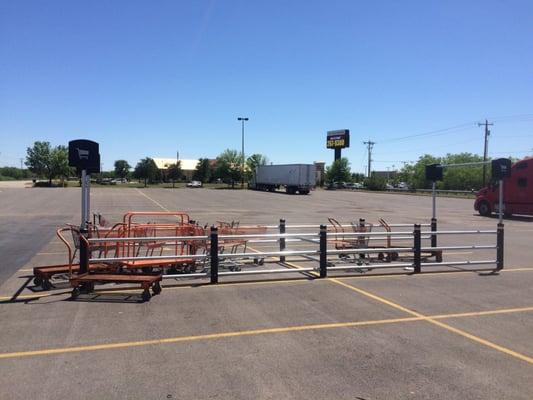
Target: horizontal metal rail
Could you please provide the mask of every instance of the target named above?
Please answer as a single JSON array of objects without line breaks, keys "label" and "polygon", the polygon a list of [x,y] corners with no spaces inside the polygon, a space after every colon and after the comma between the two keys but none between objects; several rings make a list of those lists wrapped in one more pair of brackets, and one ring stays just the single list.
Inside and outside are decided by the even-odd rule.
[{"label": "horizontal metal rail", "polygon": [[[208,256],[204,254],[196,254],[194,255],[170,255],[148,256],[144,256],[118,257],[90,258],[89,261],[92,262],[112,262],[133,261],[140,260],[138,261],[147,260],[160,260],[164,261],[169,260],[192,259],[203,259]],[[254,253],[246,253],[246,256],[250,256]]]},{"label": "horizontal metal rail", "polygon": [[287,233],[281,234],[277,233],[273,234],[258,233],[256,234],[243,234],[229,235],[223,234],[225,235],[218,235],[219,240],[230,239],[232,240],[235,239],[262,238],[283,238],[306,237],[316,237],[319,235],[316,233]]},{"label": "horizontal metal rail", "polygon": [[423,231],[420,233],[425,234],[435,234],[439,235],[446,234],[495,234],[498,232],[495,230],[473,230],[461,231],[455,230],[451,230],[449,231]]},{"label": "horizontal metal rail", "polygon": [[375,269],[398,268],[411,267],[414,265],[411,263],[385,263],[381,264],[362,265],[354,264],[349,264],[338,266],[327,267],[327,270],[336,270],[359,269]]},{"label": "horizontal metal rail", "polygon": [[91,238],[87,239],[89,243],[115,242],[138,242],[153,241],[162,242],[169,241],[167,242],[176,241],[204,240],[208,240],[210,238],[207,236],[157,236],[155,237],[130,237],[96,238]]},{"label": "horizontal metal rail", "polygon": [[[304,229],[319,229],[320,224],[312,225],[314,224],[301,224],[297,225],[285,225],[286,229],[295,229],[299,228]],[[402,223],[395,224],[388,224],[389,227],[412,227],[414,224]],[[348,224],[341,224],[340,226],[344,228],[349,228],[354,225]],[[374,229],[383,227],[376,223],[372,223]],[[425,223],[420,225],[424,227],[430,227],[432,224]],[[334,226],[326,223],[325,226],[330,228]],[[276,229],[279,226],[275,226]]]},{"label": "horizontal metal rail", "polygon": [[220,259],[225,258],[230,258],[257,257],[264,256],[262,257],[279,256],[302,255],[308,255],[319,254],[318,250],[287,250],[283,251],[262,252],[258,253],[219,253],[218,256]]},{"label": "horizontal metal rail", "polygon": [[164,279],[183,278],[196,278],[207,277],[209,274],[206,272],[202,272],[200,273],[193,273],[173,274],[163,274],[162,277]]},{"label": "horizontal metal rail", "polygon": [[423,267],[444,266],[451,266],[472,265],[477,265],[496,264],[498,260],[476,260],[472,261],[462,261],[444,262],[444,261],[439,263],[435,262],[425,263],[421,263],[422,268]]},{"label": "horizontal metal rail", "polygon": [[400,248],[359,248],[347,249],[327,250],[327,254],[345,254],[358,253],[356,254],[363,253],[381,253],[404,252],[413,252],[414,248],[402,247]]},{"label": "horizontal metal rail", "polygon": [[468,250],[472,249],[476,250],[483,249],[495,249],[498,247],[495,245],[468,245],[466,246],[450,246],[428,247],[423,247],[422,246],[421,251],[429,251],[460,250]]},{"label": "horizontal metal rail", "polygon": [[317,269],[309,267],[304,268],[298,268],[290,269],[286,268],[280,269],[258,270],[236,271],[227,271],[219,272],[218,275],[220,276],[243,275],[267,274],[290,273],[294,273],[309,272],[314,271]]},{"label": "horizontal metal rail", "polygon": [[[352,237],[367,236],[369,237],[374,236],[389,236],[393,238],[397,235],[412,235],[408,238],[412,238],[413,232],[405,231],[401,231],[399,232],[328,232],[327,235],[330,236],[354,236]],[[429,232],[423,232],[426,234]]]}]

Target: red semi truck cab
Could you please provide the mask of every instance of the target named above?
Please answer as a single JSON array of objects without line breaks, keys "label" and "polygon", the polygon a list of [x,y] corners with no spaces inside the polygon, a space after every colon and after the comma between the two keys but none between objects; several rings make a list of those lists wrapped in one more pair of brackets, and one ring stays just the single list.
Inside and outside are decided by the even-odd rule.
[{"label": "red semi truck cab", "polygon": [[[533,215],[533,157],[529,157],[513,164],[511,168],[511,176],[503,179],[503,210],[505,215],[520,214]],[[499,195],[498,181],[491,181],[488,187],[484,187],[477,193],[474,205],[474,209],[484,216],[489,216],[493,212],[498,211]]]}]

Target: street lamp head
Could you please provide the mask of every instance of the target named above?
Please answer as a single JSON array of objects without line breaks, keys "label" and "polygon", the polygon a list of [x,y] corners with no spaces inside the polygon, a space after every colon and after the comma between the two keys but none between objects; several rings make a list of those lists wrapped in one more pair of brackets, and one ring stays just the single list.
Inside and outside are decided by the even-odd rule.
[{"label": "street lamp head", "polygon": [[238,117],[238,120],[241,121],[248,121],[249,119],[250,118],[244,117],[245,118],[241,117]]}]

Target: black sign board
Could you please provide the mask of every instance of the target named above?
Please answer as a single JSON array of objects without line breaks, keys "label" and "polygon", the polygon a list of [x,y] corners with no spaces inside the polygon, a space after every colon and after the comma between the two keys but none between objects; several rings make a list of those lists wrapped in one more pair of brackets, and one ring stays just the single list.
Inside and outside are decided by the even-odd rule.
[{"label": "black sign board", "polygon": [[512,164],[510,159],[500,158],[501,159],[492,160],[491,164],[492,170],[492,178],[499,180],[511,176],[511,168]]},{"label": "black sign board", "polygon": [[69,166],[77,168],[78,172],[85,169],[88,174],[93,173],[100,173],[100,163],[99,144],[93,141],[80,139],[81,140],[74,140],[69,142]]},{"label": "black sign board", "polygon": [[443,179],[443,169],[442,165],[438,164],[431,164],[425,166],[425,171],[426,179],[433,182],[440,181]]},{"label": "black sign board", "polygon": [[344,130],[327,131],[327,149],[340,149],[349,147],[349,143],[350,133],[348,129],[342,129]]}]

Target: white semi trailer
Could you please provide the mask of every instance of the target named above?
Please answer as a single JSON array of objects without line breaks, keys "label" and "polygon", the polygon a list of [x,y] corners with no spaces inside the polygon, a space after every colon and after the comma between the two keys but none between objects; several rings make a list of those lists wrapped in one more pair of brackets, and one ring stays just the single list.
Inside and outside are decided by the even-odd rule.
[{"label": "white semi trailer", "polygon": [[310,190],[315,187],[316,181],[316,169],[314,164],[288,164],[284,165],[270,165],[258,166],[255,171],[254,177],[250,186],[252,189],[266,191],[273,191],[284,188],[288,194],[294,194],[297,192],[301,194],[309,194]]}]

